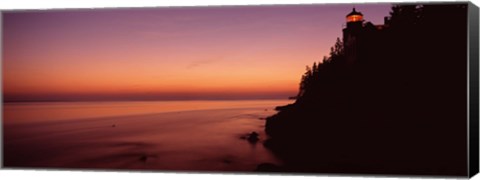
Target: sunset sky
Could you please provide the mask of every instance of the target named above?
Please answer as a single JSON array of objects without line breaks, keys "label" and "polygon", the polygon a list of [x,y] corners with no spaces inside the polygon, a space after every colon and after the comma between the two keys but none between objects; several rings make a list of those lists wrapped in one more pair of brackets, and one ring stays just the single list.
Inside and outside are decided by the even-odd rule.
[{"label": "sunset sky", "polygon": [[[341,35],[346,15],[352,10],[353,4],[325,5],[206,7],[118,9],[26,11],[3,12],[3,77],[4,97],[6,101],[73,100],[140,100],[167,99],[172,100],[195,99],[266,99],[279,98],[284,99],[297,93],[300,78],[305,70],[305,66],[321,60],[323,56],[328,55],[330,48]],[[383,17],[388,15],[391,4],[371,4],[367,5],[355,5],[356,9],[364,14],[365,19],[376,24],[383,24]]]}]

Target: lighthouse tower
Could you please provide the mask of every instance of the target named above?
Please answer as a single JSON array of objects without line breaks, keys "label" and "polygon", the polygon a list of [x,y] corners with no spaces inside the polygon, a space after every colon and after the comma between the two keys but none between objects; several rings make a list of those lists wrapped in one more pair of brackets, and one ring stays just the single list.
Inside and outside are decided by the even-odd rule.
[{"label": "lighthouse tower", "polygon": [[358,52],[358,43],[360,39],[360,37],[363,32],[363,21],[364,23],[363,15],[361,12],[357,12],[355,8],[353,8],[352,12],[348,13],[346,17],[346,28],[343,29],[343,39],[345,54],[347,57],[347,62],[352,63],[356,59]]}]

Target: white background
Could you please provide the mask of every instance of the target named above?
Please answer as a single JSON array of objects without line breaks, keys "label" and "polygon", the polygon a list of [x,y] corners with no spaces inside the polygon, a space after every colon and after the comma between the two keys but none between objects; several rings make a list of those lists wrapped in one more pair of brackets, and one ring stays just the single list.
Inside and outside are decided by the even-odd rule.
[{"label": "white background", "polygon": [[[75,171],[34,170],[8,170],[2,169],[0,172],[1,179],[68,179],[77,180],[92,179],[115,180],[138,179],[144,180],[155,179],[186,179],[241,180],[247,179],[252,180],[262,180],[266,179],[273,180],[291,180],[295,179],[302,180],[341,180],[354,179],[363,180],[386,179],[430,179],[432,178],[406,177],[364,176],[317,175],[319,176],[312,176],[298,175],[294,176],[290,175],[257,175],[235,174],[208,174],[186,173],[162,173],[158,172],[152,173],[127,172]],[[225,5],[244,5],[267,4],[290,4],[331,3],[350,3],[373,2],[413,2],[416,0],[230,0],[226,1],[218,0],[177,0],[173,1],[161,0],[68,0],[0,0],[0,10],[25,9],[41,9],[64,8],[84,8],[107,7],[141,7],[164,6]],[[472,0],[477,6],[480,5],[480,0]],[[480,180],[480,174],[473,179]]]}]

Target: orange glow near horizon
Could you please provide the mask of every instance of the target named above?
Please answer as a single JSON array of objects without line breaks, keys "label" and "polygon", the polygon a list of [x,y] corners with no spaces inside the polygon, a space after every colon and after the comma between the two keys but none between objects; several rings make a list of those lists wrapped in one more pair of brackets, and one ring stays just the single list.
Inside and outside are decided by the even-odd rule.
[{"label": "orange glow near horizon", "polygon": [[[257,56],[247,61],[235,61],[236,57],[228,61],[198,61],[182,62],[155,60],[147,55],[138,56],[141,60],[128,61],[131,59],[119,56],[110,60],[94,60],[94,64],[86,63],[82,58],[65,54],[76,59],[64,64],[61,60],[54,63],[41,63],[30,66],[22,65],[23,72],[9,68],[4,70],[5,93],[27,93],[31,92],[40,93],[68,93],[72,94],[91,93],[103,94],[108,93],[137,93],[188,92],[209,93],[222,91],[237,92],[260,92],[269,90],[275,92],[296,92],[299,77],[289,74],[300,74],[303,69],[291,69],[287,58],[277,57],[272,54]],[[6,61],[4,66],[15,67],[15,62]],[[179,55],[178,59],[193,59],[195,58]],[[277,62],[262,60],[265,58],[275,58]],[[90,54],[86,57],[102,56],[102,54]],[[268,67],[275,67],[276,71],[267,71]],[[124,61],[112,60],[114,59],[121,59]],[[49,61],[45,59],[38,62]]]}]

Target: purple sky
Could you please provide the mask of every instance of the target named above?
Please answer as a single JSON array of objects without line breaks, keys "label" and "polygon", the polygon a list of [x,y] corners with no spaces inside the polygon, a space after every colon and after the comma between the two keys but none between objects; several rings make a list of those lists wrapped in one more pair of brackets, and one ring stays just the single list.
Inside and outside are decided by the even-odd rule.
[{"label": "purple sky", "polygon": [[76,10],[22,11],[5,12],[3,17],[4,93],[13,99],[51,99],[55,97],[94,97],[108,95],[118,97],[135,97],[180,98],[194,94],[207,98],[211,98],[220,92],[233,98],[256,98],[269,95],[280,98],[295,94],[306,65],[310,65],[329,53],[330,48],[341,35],[346,16],[354,7],[364,14],[364,19],[375,24],[383,24],[383,17],[388,15],[391,4],[346,4],[332,5],[323,5],[242,6],[216,7],[194,7]]}]

